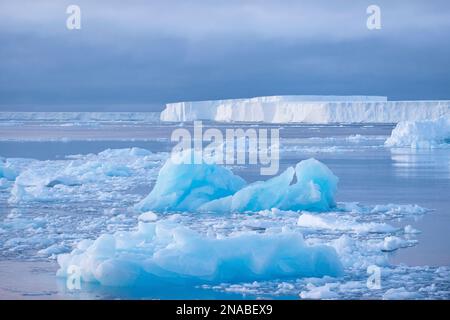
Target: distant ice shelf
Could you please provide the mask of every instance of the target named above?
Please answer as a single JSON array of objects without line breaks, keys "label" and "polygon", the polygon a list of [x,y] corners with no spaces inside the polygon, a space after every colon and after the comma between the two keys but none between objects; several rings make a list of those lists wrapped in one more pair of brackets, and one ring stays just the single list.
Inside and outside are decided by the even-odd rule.
[{"label": "distant ice shelf", "polygon": [[0,122],[11,121],[29,121],[57,123],[60,122],[89,123],[114,122],[159,122],[160,114],[159,112],[21,112],[5,111],[0,113]]},{"label": "distant ice shelf", "polygon": [[387,97],[377,96],[270,96],[268,97],[258,97],[246,99],[239,99],[187,102],[180,102],[167,104],[165,109],[161,112],[161,121],[174,122],[179,122],[199,120],[209,120],[221,122],[251,122],[274,123],[313,123],[317,124],[338,123],[397,123],[401,121],[413,121],[431,119],[435,119],[450,113],[450,100],[440,101],[388,101]]}]

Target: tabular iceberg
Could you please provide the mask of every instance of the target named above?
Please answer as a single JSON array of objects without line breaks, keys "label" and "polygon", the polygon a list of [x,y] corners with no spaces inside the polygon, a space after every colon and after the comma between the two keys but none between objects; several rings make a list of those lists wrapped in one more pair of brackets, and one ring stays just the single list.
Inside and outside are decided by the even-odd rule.
[{"label": "tabular iceberg", "polygon": [[280,175],[265,181],[256,182],[248,185],[243,179],[235,175],[227,168],[214,164],[177,163],[170,157],[160,171],[154,188],[148,196],[135,206],[136,209],[143,212],[151,210],[161,212],[186,211],[191,212],[197,211],[206,212],[237,212],[256,211],[275,208],[286,210],[328,211],[335,206],[334,196],[337,189],[338,178],[322,163],[312,158],[298,163],[295,168],[289,167]]},{"label": "tabular iceberg", "polygon": [[334,248],[324,245],[309,246],[305,243],[301,234],[289,231],[260,233],[252,232],[242,232],[222,238],[202,235],[189,228],[163,220],[149,223],[140,222],[136,231],[126,232],[119,232],[113,235],[104,234],[94,241],[90,240],[81,241],[72,253],[59,255],[58,260],[59,265],[58,276],[67,277],[70,273],[70,268],[74,266],[79,267],[82,281],[95,282],[108,286],[157,285],[165,280],[172,282],[199,281],[203,282],[243,281],[289,277],[334,276],[341,275],[343,268]]},{"label": "tabular iceberg", "polygon": [[192,102],[181,102],[167,104],[161,115],[161,120],[172,122],[203,120],[210,120],[222,122],[253,122],[276,123],[315,123],[319,124],[334,123],[395,123],[408,120],[412,121],[416,120],[435,119],[446,114],[450,114],[450,101],[387,101],[387,97],[369,96],[272,96],[270,97],[259,97],[247,99],[238,99]]},{"label": "tabular iceberg", "polygon": [[423,148],[450,147],[450,113],[449,115],[443,116],[436,120],[428,120],[411,122],[410,121],[399,122],[392,132],[391,136],[386,140],[385,145],[389,147],[400,147]]}]

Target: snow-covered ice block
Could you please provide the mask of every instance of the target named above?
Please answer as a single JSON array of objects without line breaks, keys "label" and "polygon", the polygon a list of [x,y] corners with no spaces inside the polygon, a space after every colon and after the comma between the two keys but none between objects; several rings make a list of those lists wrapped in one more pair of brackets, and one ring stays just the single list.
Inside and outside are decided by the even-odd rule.
[{"label": "snow-covered ice block", "polygon": [[260,97],[245,99],[237,99],[191,102],[180,102],[167,104],[161,115],[161,120],[175,122],[201,120],[210,120],[224,122],[255,122],[278,123],[396,123],[400,121],[434,119],[446,114],[450,114],[450,101],[387,101],[387,97],[369,96],[273,96],[269,97]]},{"label": "snow-covered ice block", "polygon": [[450,147],[450,113],[435,120],[414,121],[406,121],[398,123],[392,132],[391,136],[386,140],[385,145],[389,147],[400,147],[423,148]]},{"label": "snow-covered ice block", "polygon": [[275,208],[286,210],[328,211],[335,206],[334,196],[337,190],[338,178],[332,173],[330,169],[320,162],[312,158],[298,163],[295,168],[289,167],[280,175],[265,181],[260,181],[247,185],[243,179],[235,175],[228,169],[219,165],[203,163],[199,164],[191,163],[178,163],[169,158],[159,173],[155,186],[149,195],[134,207],[140,211],[149,211],[168,212],[172,211],[231,212],[257,211]]},{"label": "snow-covered ice block", "polygon": [[342,274],[342,266],[334,249],[325,245],[310,246],[305,243],[301,234],[284,230],[280,232],[268,231],[261,233],[247,231],[235,233],[225,237],[209,236],[198,233],[187,227],[165,220],[151,223],[140,222],[136,231],[102,235],[94,241],[83,241],[69,254],[62,254],[58,256],[59,269],[57,275],[67,277],[69,268],[73,266],[80,268],[82,280],[112,286],[151,285],[162,281],[181,282],[229,282],[284,278],[338,276]]}]

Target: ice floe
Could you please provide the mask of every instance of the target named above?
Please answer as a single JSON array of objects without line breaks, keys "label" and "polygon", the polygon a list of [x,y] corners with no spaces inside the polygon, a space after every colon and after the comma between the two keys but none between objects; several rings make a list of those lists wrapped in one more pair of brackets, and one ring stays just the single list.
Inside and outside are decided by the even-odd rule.
[{"label": "ice floe", "polygon": [[[43,161],[36,160],[22,163],[22,168],[16,179],[11,191],[9,203],[16,203],[34,201],[53,201],[66,202],[79,201],[82,196],[88,199],[93,196],[99,199],[111,199],[111,193],[115,190],[121,190],[132,187],[136,180],[147,179],[151,180],[154,175],[154,171],[160,166],[160,162],[167,155],[153,154],[147,150],[136,148],[124,149],[106,150],[97,154],[79,155],[70,156],[63,160]],[[92,191],[99,191],[94,195]]]},{"label": "ice floe", "polygon": [[389,147],[400,147],[423,148],[429,148],[450,147],[450,113],[435,120],[411,121],[399,122],[392,132],[391,136],[386,140],[385,145]]},{"label": "ice floe", "polygon": [[102,235],[94,241],[80,243],[72,253],[58,256],[59,270],[57,275],[66,276],[68,268],[72,265],[80,267],[83,281],[97,281],[103,285],[120,286],[127,286],[135,284],[148,285],[166,279],[177,281],[199,280],[208,281],[241,281],[289,277],[322,276],[326,275],[337,276],[342,273],[342,267],[334,249],[323,245],[311,246],[305,244],[300,233],[290,232],[240,232],[224,237],[215,237],[202,235],[189,228],[165,221],[148,223],[140,222],[136,231],[126,232],[119,232],[113,235]]}]

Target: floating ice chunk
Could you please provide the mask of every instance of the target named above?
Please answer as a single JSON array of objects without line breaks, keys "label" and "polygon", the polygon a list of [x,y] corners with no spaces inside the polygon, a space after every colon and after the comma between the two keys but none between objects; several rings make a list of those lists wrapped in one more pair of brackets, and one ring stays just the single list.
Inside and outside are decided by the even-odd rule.
[{"label": "floating ice chunk", "polygon": [[[156,183],[151,193],[136,206],[137,211],[194,211],[202,205],[213,200],[225,197],[233,194],[244,186],[246,183],[243,179],[235,175],[227,168],[213,164],[202,163],[196,164],[191,161],[186,161],[190,163],[179,163],[173,159],[169,158],[159,172]],[[191,156],[187,153],[181,156]]]},{"label": "floating ice chunk", "polygon": [[76,265],[82,269],[82,281],[92,281],[112,286],[151,285],[166,280],[175,281],[200,281],[204,282],[241,281],[265,279],[309,277],[338,276],[342,274],[342,266],[334,249],[325,245],[311,246],[305,244],[302,235],[291,231],[258,233],[249,231],[236,233],[226,237],[214,237],[200,234],[186,227],[165,220],[149,223],[140,222],[136,231],[117,233],[113,235],[104,234],[93,242],[82,243],[71,253],[58,256],[59,269],[57,275],[66,277],[69,266]]},{"label": "floating ice chunk", "polygon": [[324,229],[338,231],[351,231],[362,234],[371,232],[376,233],[388,233],[393,232],[399,230],[392,226],[385,223],[366,222],[366,223],[360,222],[339,216],[335,214],[333,215],[315,215],[304,213],[298,218],[297,225],[302,227],[318,229]]},{"label": "floating ice chunk", "polygon": [[5,178],[5,179],[10,181],[14,181],[18,175],[18,174],[15,169],[8,165],[4,163],[2,162],[4,161],[0,161],[0,178]]},{"label": "floating ice chunk", "polygon": [[421,295],[415,292],[410,292],[405,289],[405,287],[401,287],[399,288],[393,288],[386,291],[383,296],[383,300],[402,300],[417,299],[421,299]]},{"label": "floating ice chunk", "polygon": [[103,170],[105,175],[112,177],[128,177],[132,175],[132,171],[127,166],[111,164],[109,164],[103,166]]},{"label": "floating ice chunk", "polygon": [[[96,195],[97,200],[104,199],[116,190],[125,188],[135,184],[136,180],[145,180],[149,175],[153,176],[162,159],[166,159],[166,154],[153,154],[148,150],[137,148],[128,148],[126,149],[108,149],[97,154],[77,155],[68,156],[67,159],[42,161],[34,160],[28,163],[21,159],[14,159],[14,164],[21,168],[20,174],[16,179],[11,192],[10,203],[25,201],[47,201],[60,200],[69,201],[74,193],[78,198]],[[100,189],[105,190],[103,194],[96,192]]]},{"label": "floating ice chunk", "polygon": [[70,249],[66,246],[61,244],[54,244],[44,249],[39,250],[38,253],[39,255],[48,257],[53,255],[60,254],[64,252],[68,252],[69,250]]},{"label": "floating ice chunk", "polygon": [[385,205],[377,205],[372,208],[371,213],[382,213],[388,215],[402,214],[403,215],[418,215],[426,213],[429,210],[425,208],[419,206],[415,204],[398,205],[394,204],[389,204]]},{"label": "floating ice chunk", "polygon": [[338,299],[338,294],[330,289],[337,288],[337,284],[326,284],[322,286],[316,286],[312,284],[308,284],[307,287],[308,291],[302,291],[299,296],[303,299]]},{"label": "floating ice chunk", "polygon": [[147,212],[145,212],[139,215],[139,218],[138,216],[139,221],[148,222],[156,221],[158,218],[157,214],[153,212],[149,211]]},{"label": "floating ice chunk", "polygon": [[450,147],[450,113],[435,120],[428,120],[411,122],[411,121],[399,122],[392,132],[391,136],[386,140],[385,145],[389,147],[400,147],[423,148]]},{"label": "floating ice chunk", "polygon": [[397,249],[406,247],[409,245],[407,241],[398,237],[394,236],[389,236],[384,239],[383,246],[382,250],[384,251],[388,251],[388,252],[397,250]]},{"label": "floating ice chunk", "polygon": [[148,196],[136,205],[136,209],[142,211],[176,211],[231,212],[257,211],[275,208],[286,210],[328,211],[335,206],[334,196],[337,189],[338,178],[323,164],[312,158],[297,164],[295,168],[290,167],[278,176],[262,182],[256,182],[249,185],[241,178],[235,175],[228,169],[217,165],[204,163],[198,164],[176,163],[170,158],[160,171],[154,188]]},{"label": "floating ice chunk", "polygon": [[338,178],[333,174],[329,168],[320,162],[313,158],[311,158],[300,162],[295,166],[295,171],[297,182],[294,184],[288,187],[286,196],[280,206],[280,209],[287,210],[298,210],[321,211],[327,211],[336,206],[334,198],[337,188]]},{"label": "floating ice chunk", "polygon": [[291,166],[281,174],[266,181],[262,181],[256,182],[245,187],[238,191],[233,195],[224,199],[220,199],[207,203],[198,209],[205,211],[217,212],[217,210],[224,211],[240,212],[251,211],[257,211],[274,208],[281,206],[286,195],[284,192],[280,192],[280,190],[287,190],[293,179],[295,173],[293,168]]},{"label": "floating ice chunk", "polygon": [[404,233],[407,234],[416,234],[420,233],[420,231],[414,228],[410,225],[408,225],[404,227]]},{"label": "floating ice chunk", "polygon": [[6,178],[1,177],[3,178],[0,178],[0,189],[6,189],[9,185],[8,181],[9,182]]},{"label": "floating ice chunk", "polygon": [[68,176],[60,176],[50,180],[45,186],[48,187],[53,187],[57,185],[61,185],[72,186],[81,185],[81,183],[79,181],[72,177]]}]

